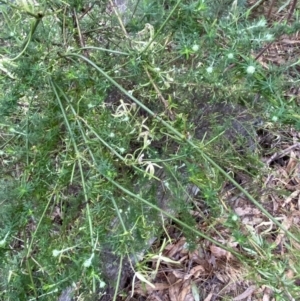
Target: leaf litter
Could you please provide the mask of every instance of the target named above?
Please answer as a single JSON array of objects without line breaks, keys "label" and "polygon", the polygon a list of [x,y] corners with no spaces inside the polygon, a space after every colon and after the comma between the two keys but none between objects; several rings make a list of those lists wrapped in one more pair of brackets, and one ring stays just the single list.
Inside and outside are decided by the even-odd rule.
[{"label": "leaf litter", "polygon": [[[255,279],[249,275],[249,269],[229,252],[204,240],[198,242],[192,251],[188,249],[187,239],[172,225],[168,226],[168,235],[171,239],[162,252],[163,259],[157,268],[157,258],[153,258],[149,263],[149,268],[158,270],[154,278],[150,278],[151,286],[142,281],[137,281],[133,289],[134,300],[146,300],[179,301],[202,300],[206,301],[217,300],[232,300],[236,301],[245,300],[261,301],[274,300],[275,291],[262,281],[263,275],[256,274]],[[300,201],[300,143],[295,142],[300,139],[300,133],[292,129],[280,133],[281,139],[276,144],[276,149],[269,146],[263,151],[261,160],[265,165],[262,178],[251,185],[244,183],[247,188],[255,186],[259,190],[260,200],[262,204],[281,224],[287,230],[292,230],[300,226],[300,215],[299,211]],[[225,206],[225,210],[232,210],[238,217],[241,223],[239,231],[248,239],[248,248],[236,241],[230,229],[222,225],[224,217],[216,218],[215,232],[210,230],[211,236],[223,244],[231,247],[255,261],[255,257],[265,256],[264,248],[267,241],[273,255],[279,256],[283,261],[287,257],[292,267],[294,258],[291,258],[287,244],[289,240],[283,231],[270,221],[251,203],[237,190],[224,184],[219,197]],[[297,277],[295,269],[291,268],[285,271],[285,277],[296,283],[300,281]],[[201,218],[197,229],[207,231],[208,226]],[[293,241],[290,245],[297,250],[300,250],[300,244]],[[294,300],[292,296],[287,293],[287,300]],[[155,248],[160,248],[158,243],[151,252],[155,253]],[[194,216],[197,220],[197,211]]]}]

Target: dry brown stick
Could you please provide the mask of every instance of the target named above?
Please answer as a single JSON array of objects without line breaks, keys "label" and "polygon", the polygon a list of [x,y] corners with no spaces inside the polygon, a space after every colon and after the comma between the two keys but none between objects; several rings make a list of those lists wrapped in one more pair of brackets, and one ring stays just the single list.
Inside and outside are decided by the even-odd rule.
[{"label": "dry brown stick", "polygon": [[92,10],[95,4],[95,2],[93,3],[89,6],[87,4],[87,6],[82,13],[82,14],[78,19],[80,20],[87,14]]},{"label": "dry brown stick", "polygon": [[287,18],[287,22],[290,21],[291,18],[294,12],[297,2],[297,0],[293,0],[290,6]]},{"label": "dry brown stick", "polygon": [[116,7],[115,3],[111,0],[109,0],[111,6],[118,20],[123,32],[126,37],[128,37],[128,34],[126,30],[122,20],[119,13],[117,8]]},{"label": "dry brown stick", "polygon": [[271,42],[265,47],[256,55],[255,60],[259,60],[257,59],[262,56],[265,51],[270,48],[270,46],[275,42],[273,41]]},{"label": "dry brown stick", "polygon": [[264,2],[267,0],[260,0],[258,1],[253,5],[249,8],[248,12],[250,12],[254,9],[258,7]]},{"label": "dry brown stick", "polygon": [[[85,47],[85,43],[83,38],[79,24],[79,22],[76,11],[74,8],[73,12],[73,16],[75,25],[77,29],[77,32],[79,44],[82,47],[80,48],[84,48]],[[89,58],[89,54],[87,49],[84,49],[84,53],[87,58]]]},{"label": "dry brown stick", "polygon": [[289,147],[288,148],[281,151],[273,154],[267,161],[266,164],[269,165],[270,165],[270,163],[277,159],[281,158],[288,154],[288,153],[296,148],[300,148],[300,143],[295,143],[295,144]]},{"label": "dry brown stick", "polygon": [[274,5],[275,0],[272,0],[272,1],[267,14],[267,20],[269,20],[272,10],[272,9]]}]

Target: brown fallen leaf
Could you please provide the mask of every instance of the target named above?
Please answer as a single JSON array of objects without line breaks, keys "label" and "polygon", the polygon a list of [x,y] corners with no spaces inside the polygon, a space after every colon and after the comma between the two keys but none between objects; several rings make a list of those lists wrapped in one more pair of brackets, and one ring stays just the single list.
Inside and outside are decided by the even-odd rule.
[{"label": "brown fallen leaf", "polygon": [[264,291],[263,300],[264,301],[270,301],[270,299],[273,293],[271,289],[266,287]]},{"label": "brown fallen leaf", "polygon": [[235,208],[234,209],[235,213],[239,216],[241,217],[245,215],[256,215],[260,214],[260,210],[256,208],[248,207],[244,208],[239,207]]},{"label": "brown fallen leaf", "polygon": [[[291,227],[293,218],[292,216],[288,217],[284,217],[282,224],[281,224],[283,228],[287,231]],[[286,234],[284,230],[283,232],[282,228],[279,232],[278,236],[276,237],[275,244],[277,247],[280,244],[283,238]]]},{"label": "brown fallen leaf", "polygon": [[203,300],[206,301],[210,301],[212,299],[213,295],[213,293],[209,293],[208,296]]},{"label": "brown fallen leaf", "polygon": [[286,170],[288,174],[292,174],[295,169],[295,167],[296,167],[298,163],[298,158],[297,160],[296,155],[294,151],[291,151],[289,161],[286,167]]},{"label": "brown fallen leaf", "polygon": [[178,282],[169,287],[169,296],[171,301],[179,301],[179,299],[178,298],[181,287],[181,285],[182,281],[178,281]]},{"label": "brown fallen leaf", "polygon": [[252,286],[248,287],[243,293],[238,296],[234,298],[233,297],[233,301],[239,301],[244,299],[252,295],[256,288],[253,284]]},{"label": "brown fallen leaf", "polygon": [[180,293],[178,297],[178,301],[185,301],[186,297],[188,296],[191,291],[191,285],[189,280],[187,281],[185,281],[182,286],[181,289]]},{"label": "brown fallen leaf", "polygon": [[172,269],[172,273],[176,278],[180,279],[184,279],[186,274],[185,272],[179,271],[174,269],[173,271]]},{"label": "brown fallen leaf", "polygon": [[230,253],[227,251],[221,248],[214,245],[211,245],[210,248],[210,250],[213,256],[217,258],[219,258],[226,257],[224,258],[228,259],[232,257],[231,253]]},{"label": "brown fallen leaf", "polygon": [[202,265],[198,265],[191,269],[189,274],[192,276],[195,276],[193,277],[197,278],[201,275],[199,274],[205,274],[205,269]]},{"label": "brown fallen leaf", "polygon": [[181,252],[186,242],[186,240],[183,236],[177,243],[166,247],[166,251],[167,249],[168,251],[166,256],[170,258],[174,257],[175,255],[176,254]]},{"label": "brown fallen leaf", "polygon": [[286,198],[286,199],[282,205],[283,208],[294,199],[297,197],[299,197],[300,191],[300,190],[295,190],[297,191],[292,192],[290,196]]}]

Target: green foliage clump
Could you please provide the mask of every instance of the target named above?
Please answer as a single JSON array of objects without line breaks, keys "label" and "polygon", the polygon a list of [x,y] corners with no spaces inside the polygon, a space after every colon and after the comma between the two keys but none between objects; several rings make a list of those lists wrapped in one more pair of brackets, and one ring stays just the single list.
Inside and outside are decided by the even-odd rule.
[{"label": "green foliage clump", "polygon": [[[230,7],[231,1],[222,1],[222,6],[217,5],[218,1],[147,1],[127,2],[131,13],[119,11],[116,15],[108,1],[91,2],[87,1],[18,1],[1,4],[0,69],[1,102],[0,147],[1,168],[0,175],[0,238],[5,237],[0,246],[0,298],[4,300],[33,300],[39,298],[52,300],[64,288],[74,283],[80,284],[82,294],[97,293],[108,280],[99,255],[109,248],[114,255],[130,257],[146,250],[148,242],[162,233],[162,212],[177,223],[193,243],[193,236],[205,237],[204,233],[197,231],[190,214],[193,204],[188,190],[195,184],[212,219],[222,213],[218,200],[218,192],[228,170],[233,173],[244,168],[245,164],[240,153],[233,147],[224,155],[225,151],[219,143],[214,144],[214,137],[192,140],[195,129],[193,122],[197,110],[211,103],[229,103],[254,109],[268,107],[270,113],[289,123],[299,117],[287,106],[273,97],[281,92],[282,85],[278,70],[265,71],[251,56],[251,50],[256,50],[273,37],[264,20],[249,21],[246,16],[245,1],[238,1],[237,7]],[[258,92],[265,103],[257,103],[253,101]],[[249,157],[253,164],[257,163],[254,157]]]}]

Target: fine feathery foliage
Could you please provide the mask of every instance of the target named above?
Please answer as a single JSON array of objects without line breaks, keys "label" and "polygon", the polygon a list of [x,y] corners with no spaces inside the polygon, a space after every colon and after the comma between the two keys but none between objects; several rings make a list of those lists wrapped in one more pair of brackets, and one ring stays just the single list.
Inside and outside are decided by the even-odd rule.
[{"label": "fine feathery foliage", "polygon": [[[299,108],[284,99],[288,66],[276,66],[266,69],[255,57],[255,53],[284,33],[291,35],[298,31],[298,20],[287,24],[275,23],[269,27],[264,17],[256,18],[252,15],[253,8],[245,1],[208,1],[202,0],[152,1],[73,1],[0,1],[0,94],[0,204],[0,300],[57,300],[63,290],[73,285],[80,293],[82,300],[92,295],[99,296],[106,286],[122,285],[122,271],[127,263],[139,279],[148,284],[142,273],[147,267],[141,260],[155,239],[167,232],[168,223],[174,225],[184,234],[191,249],[201,240],[225,249],[246,265],[250,280],[255,280],[257,272],[261,283],[275,289],[277,296],[297,295],[297,287],[280,275],[270,275],[270,266],[282,274],[289,263],[273,255],[273,247],[263,240],[255,239],[252,231],[246,232],[229,204],[222,204],[218,196],[225,183],[236,188],[257,207],[276,229],[286,234],[288,252],[292,253],[300,239],[297,230],[287,231],[273,214],[261,205],[259,191],[250,185],[245,188],[238,176],[242,175],[256,184],[263,175],[256,132],[264,120],[269,124],[289,124],[299,129]],[[224,225],[241,249],[223,243],[218,223],[221,215]],[[191,214],[197,207],[209,227],[201,229]],[[118,274],[110,275],[106,261],[112,260],[108,256],[116,258]],[[195,197],[201,200],[201,209],[196,206]],[[115,289],[113,298],[118,297]]]}]

